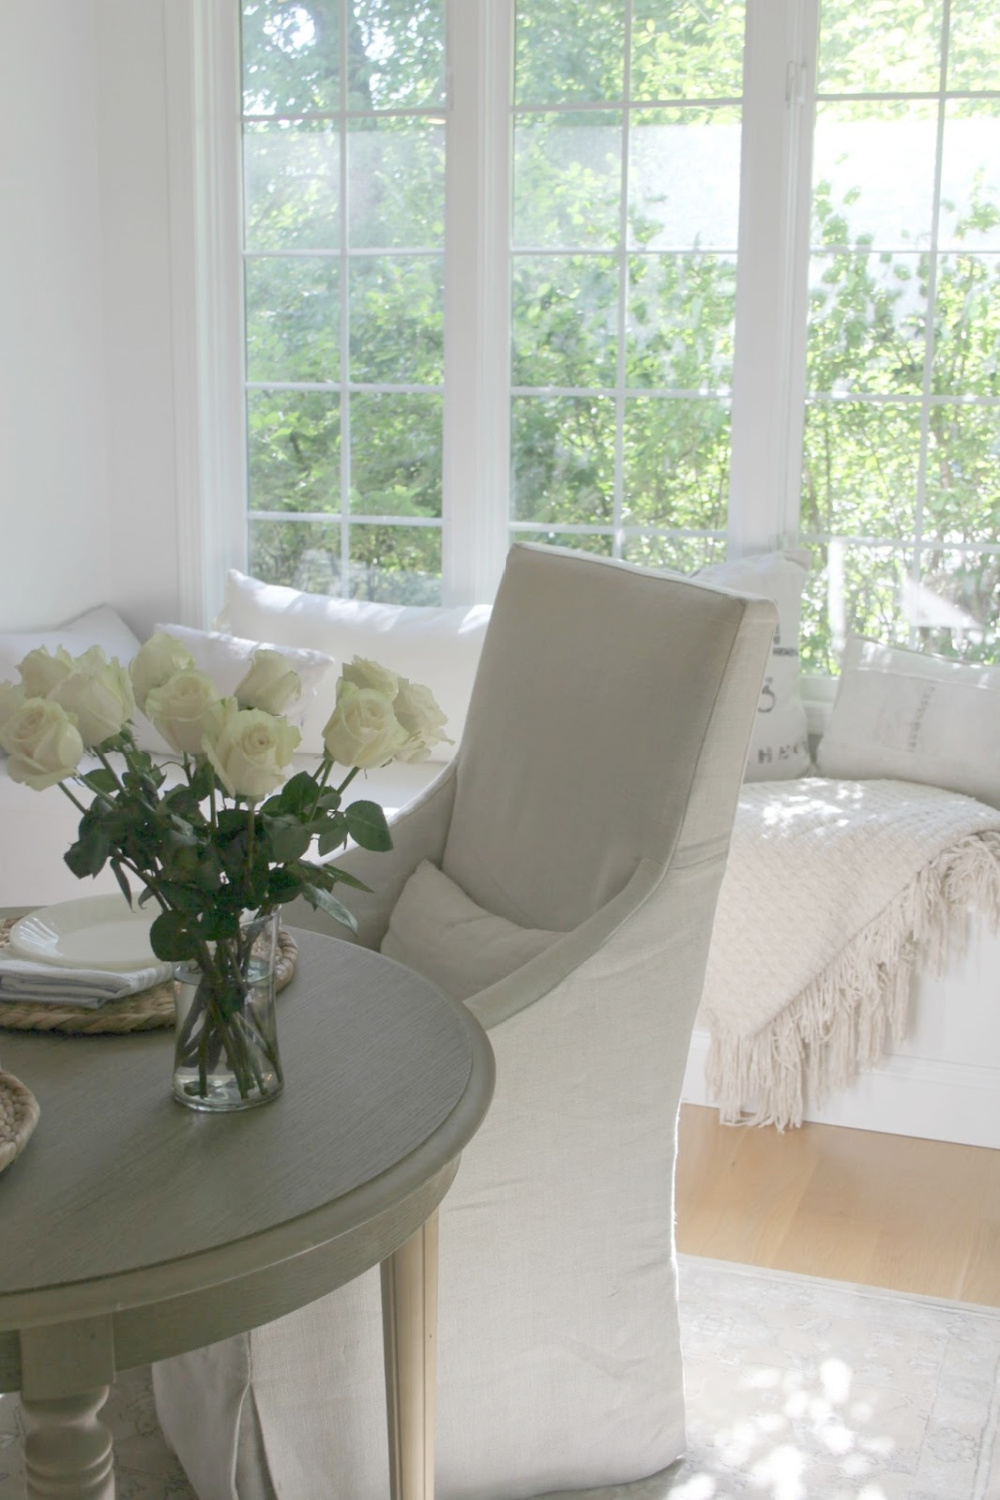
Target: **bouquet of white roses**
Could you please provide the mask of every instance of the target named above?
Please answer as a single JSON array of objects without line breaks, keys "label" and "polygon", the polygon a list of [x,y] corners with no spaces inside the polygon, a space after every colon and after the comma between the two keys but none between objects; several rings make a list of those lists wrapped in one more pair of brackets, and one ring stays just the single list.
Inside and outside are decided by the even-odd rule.
[{"label": "bouquet of white roses", "polygon": [[[201,1068],[223,1047],[234,1065],[240,1039],[224,1034],[239,1001],[233,979],[246,969],[242,924],[248,912],[260,918],[299,896],[352,929],[355,920],[333,893],[336,884],[359,882],[322,858],[350,839],[373,851],[392,847],[383,808],[369,799],[344,804],[344,792],[359,772],[391,761],[423,759],[441,738],[445,719],[429,690],[357,656],[341,673],[334,709],[323,731],[324,753],[317,768],[288,775],[301,736],[283,712],[300,692],[299,679],[279,652],[261,648],[233,696],[224,698],[180,641],[160,631],[143,646],[127,668],[95,646],[75,659],[64,650],[34,649],[20,662],[20,683],[0,683],[0,744],[8,752],[10,777],[39,790],[58,784],[81,811],[78,835],[64,859],[78,877],[95,875],[109,863],[127,899],[154,900],[161,908],[149,931],[153,952],[164,961],[197,963],[207,980],[203,1001],[215,1020],[216,1039],[202,1045]],[[138,705],[174,752],[182,777],[171,785],[161,763],[138,745],[132,720]],[[336,784],[331,776],[335,763],[347,771]],[[80,767],[86,751],[94,757],[88,769]]]}]

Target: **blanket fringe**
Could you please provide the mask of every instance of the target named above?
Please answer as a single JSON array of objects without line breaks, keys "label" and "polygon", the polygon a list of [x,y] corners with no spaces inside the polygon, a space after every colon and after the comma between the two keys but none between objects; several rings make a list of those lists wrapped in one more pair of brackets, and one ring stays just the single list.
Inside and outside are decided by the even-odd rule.
[{"label": "blanket fringe", "polygon": [[801,1125],[807,1096],[816,1104],[832,1091],[851,1083],[860,1071],[874,1066],[883,1057],[887,1036],[902,1040],[908,1017],[911,980],[916,964],[938,976],[950,955],[967,936],[970,913],[982,914],[995,932],[1000,928],[1000,833],[987,831],[967,836],[932,859],[883,911],[851,940],[835,960],[790,1003],[770,1025],[748,1038],[712,1036],[706,1067],[706,1081],[724,1124],[774,1125],[780,1130]]}]

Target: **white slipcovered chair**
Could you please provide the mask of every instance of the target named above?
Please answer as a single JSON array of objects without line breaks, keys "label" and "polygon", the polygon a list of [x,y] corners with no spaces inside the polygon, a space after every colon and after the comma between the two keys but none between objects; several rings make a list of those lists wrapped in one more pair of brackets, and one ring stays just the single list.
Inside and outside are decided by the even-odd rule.
[{"label": "white slipcovered chair", "polygon": [[[487,633],[459,754],[393,827],[394,849],[386,856],[351,850],[343,859],[373,890],[353,900],[363,944],[384,948],[453,987],[488,1028],[498,1064],[495,1101],[441,1209],[436,1470],[438,1500],[497,1500],[630,1482],[663,1470],[683,1453],[684,1419],[673,1238],[673,1174],[678,1100],[747,749],[775,618],[772,604],[558,548],[516,546],[511,552]],[[385,1499],[388,1494],[379,1278],[372,1272],[298,1313],[154,1369],[160,1420],[203,1500]]]}]

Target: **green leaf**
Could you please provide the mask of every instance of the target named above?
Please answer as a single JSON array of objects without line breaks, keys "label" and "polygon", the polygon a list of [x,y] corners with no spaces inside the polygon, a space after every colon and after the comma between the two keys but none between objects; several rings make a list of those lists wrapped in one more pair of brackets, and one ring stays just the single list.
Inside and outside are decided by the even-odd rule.
[{"label": "green leaf", "polygon": [[[94,826],[81,836],[65,853],[64,860],[72,872],[79,878],[96,875],[103,867],[110,853],[110,842],[105,831]],[[81,820],[81,830],[83,830],[85,820]]]},{"label": "green leaf", "polygon": [[357,921],[353,914],[334,897],[320,887],[306,883],[303,887],[302,893],[306,900],[315,908],[320,909],[348,928],[353,932],[357,932]]},{"label": "green leaf", "polygon": [[309,772],[301,771],[291,777],[283,786],[280,793],[265,804],[264,810],[297,815],[310,811],[315,801],[317,789],[315,779]]},{"label": "green leaf", "polygon": [[185,914],[175,911],[164,911],[158,915],[150,926],[150,943],[155,955],[163,961],[177,962],[196,957],[198,952],[197,940],[189,926],[189,919]]},{"label": "green leaf", "polygon": [[197,804],[209,798],[215,784],[215,774],[210,763],[206,760],[201,763],[190,775],[188,787],[179,789],[186,791]]},{"label": "green leaf", "polygon": [[220,939],[236,937],[239,929],[241,906],[239,910],[229,910],[218,908],[202,913],[198,918],[198,929],[202,937],[207,941],[216,941]]},{"label": "green leaf", "polygon": [[307,851],[311,842],[310,830],[292,817],[263,818],[270,842],[273,860],[284,863],[296,860]]},{"label": "green leaf", "polygon": [[330,889],[334,884],[342,883],[353,889],[368,893],[372,889],[357,877],[332,863],[319,866],[303,861],[297,867],[303,878],[326,889]]},{"label": "green leaf", "polygon": [[288,870],[276,868],[270,871],[268,883],[268,903],[278,905],[289,902],[302,894],[304,882],[301,877]]},{"label": "green leaf", "polygon": [[112,869],[119,886],[130,906],[133,904],[132,892],[120,861],[116,858],[112,857],[110,861]]},{"label": "green leaf", "polygon": [[249,814],[247,810],[239,808],[228,808],[220,811],[217,818],[217,824],[219,832],[223,839],[232,839],[247,831],[249,824]]},{"label": "green leaf", "polygon": [[372,851],[383,852],[392,848],[392,840],[383,810],[377,803],[362,800],[351,803],[345,811],[344,815],[349,833],[358,845]]},{"label": "green leaf", "polygon": [[186,914],[196,915],[205,902],[203,892],[187,884],[182,875],[181,880],[162,879],[158,884],[159,891],[171,907]]},{"label": "green leaf", "polygon": [[321,856],[325,856],[345,843],[348,829],[344,826],[328,826],[319,834],[318,851]]},{"label": "green leaf", "polygon": [[345,884],[350,888],[370,893],[372,888],[360,879],[349,872],[341,869],[333,863],[325,867],[330,873],[330,877],[333,882]]},{"label": "green leaf", "polygon": [[117,778],[111,770],[104,767],[100,767],[96,769],[86,773],[80,778],[86,786],[97,793],[112,794],[119,790],[119,784]]}]

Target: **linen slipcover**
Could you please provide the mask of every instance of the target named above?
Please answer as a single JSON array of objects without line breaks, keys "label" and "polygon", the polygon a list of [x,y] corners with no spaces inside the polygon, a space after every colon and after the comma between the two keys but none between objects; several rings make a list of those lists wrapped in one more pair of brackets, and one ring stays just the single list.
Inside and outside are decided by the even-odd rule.
[{"label": "linen slipcover", "polygon": [[[684,1422],[673,1238],[673,1174],[677,1109],[693,1019],[700,997],[714,912],[775,617],[773,604],[561,549],[519,545],[512,548],[486,636],[457,758],[393,824],[394,849],[386,856],[351,850],[343,861],[373,889],[352,899],[363,943],[379,946],[399,892],[422,859],[430,859],[487,912],[561,935],[528,963],[467,1000],[490,1034],[498,1065],[495,1101],[441,1208],[436,1475],[438,1500],[500,1500],[631,1482],[665,1469],[684,1451]],[[388,1484],[378,1275],[374,1271],[311,1306],[252,1332],[154,1367],[160,1421],[203,1500],[308,1500],[330,1492],[355,1500],[385,1500]],[[286,921],[323,928],[307,907],[286,912]]]}]

